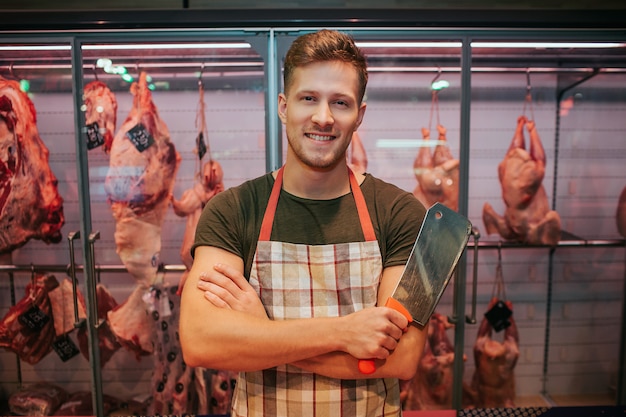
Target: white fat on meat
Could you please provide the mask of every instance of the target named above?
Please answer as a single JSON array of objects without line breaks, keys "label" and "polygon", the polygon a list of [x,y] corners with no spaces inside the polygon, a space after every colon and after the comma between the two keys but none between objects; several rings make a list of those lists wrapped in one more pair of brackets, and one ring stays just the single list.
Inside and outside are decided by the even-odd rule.
[{"label": "white fat on meat", "polygon": [[[146,81],[146,73],[141,73],[139,81],[131,85],[131,92],[134,96],[133,105],[129,115],[115,136],[111,147],[109,168],[105,181],[105,188],[116,224],[115,234],[116,250],[125,266],[138,284],[148,287],[154,283],[157,278],[161,245],[161,228],[169,203],[180,158],[170,138],[169,130],[159,115]],[[130,137],[129,132],[140,125],[142,133],[150,135],[154,142],[144,148],[136,146]]]},{"label": "white fat on meat", "polygon": [[[74,310],[73,286],[71,281],[66,278],[54,290],[50,291],[48,295],[51,303],[55,332],[57,337],[70,332],[74,329],[75,317]],[[84,298],[77,288],[77,298],[76,296],[78,319],[86,319],[86,307]]]},{"label": "white fat on meat", "polygon": [[[498,174],[502,190],[502,195],[505,205],[505,212],[503,216],[497,214],[489,203],[485,203],[483,209],[483,220],[488,234],[499,233],[502,238],[532,244],[556,245],[560,238],[561,226],[560,217],[556,211],[550,209],[546,192],[542,184],[545,172],[546,159],[544,150],[534,122],[520,115],[514,136],[508,151],[498,168]],[[526,150],[524,132],[524,127],[528,132],[530,139],[529,151]]]}]

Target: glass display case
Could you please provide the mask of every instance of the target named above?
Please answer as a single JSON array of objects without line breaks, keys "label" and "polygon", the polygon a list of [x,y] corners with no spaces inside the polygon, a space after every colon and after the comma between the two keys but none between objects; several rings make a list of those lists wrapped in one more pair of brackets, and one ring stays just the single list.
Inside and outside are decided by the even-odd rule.
[{"label": "glass display case", "polygon": [[[368,172],[413,194],[427,205],[440,198],[471,220],[475,231],[457,272],[436,309],[445,323],[448,360],[440,369],[447,394],[440,402],[406,404],[406,410],[425,408],[540,407],[565,405],[624,404],[624,239],[616,227],[617,200],[626,183],[623,167],[626,157],[626,37],[620,31],[498,30],[344,26],[336,27],[351,34],[368,57],[369,78],[366,116],[347,154],[351,162],[365,164]],[[49,163],[63,200],[62,238],[48,243],[35,238],[4,254],[0,272],[0,316],[8,317],[36,274],[50,274],[76,285],[81,313],[67,337],[77,348],[64,358],[52,350],[32,365],[6,347],[0,351],[0,403],[25,386],[42,381],[60,385],[69,392],[90,392],[95,416],[112,412],[112,399],[151,414],[171,414],[175,396],[191,386],[176,387],[171,376],[191,379],[179,357],[171,357],[178,304],[176,290],[189,265],[185,247],[196,216],[218,185],[206,179],[206,169],[218,174],[225,189],[281,166],[288,145],[276,113],[276,96],[282,89],[282,57],[297,35],[323,27],[312,24],[301,26],[129,31],[66,31],[51,39],[39,34],[0,33],[0,77],[17,81],[36,109],[38,134],[49,151]],[[555,212],[558,219],[557,242],[529,242],[505,236],[508,229],[487,228],[485,218],[508,226],[505,198],[514,186],[499,176],[499,166],[508,161],[520,117],[525,149],[536,164],[542,213]],[[509,403],[491,404],[476,381],[493,370],[480,368],[478,357],[486,337],[507,347],[509,371],[494,376]],[[483,318],[493,297],[510,302],[518,339],[505,346],[507,331],[482,332]],[[201,396],[209,399],[218,374],[204,369],[192,378],[202,380],[185,411],[197,413]],[[143,179],[137,189],[117,181],[124,176]],[[533,123],[541,148],[531,144],[527,121]],[[118,137],[132,137],[135,149],[120,148]],[[220,415],[217,402],[200,410]],[[439,175],[432,185],[426,182],[425,172]],[[523,238],[535,226],[524,223]],[[157,312],[163,320],[146,320]],[[204,198],[189,198],[197,190]],[[163,175],[151,177],[155,167]],[[521,203],[518,212],[531,210]],[[505,391],[514,382],[513,394]]]}]

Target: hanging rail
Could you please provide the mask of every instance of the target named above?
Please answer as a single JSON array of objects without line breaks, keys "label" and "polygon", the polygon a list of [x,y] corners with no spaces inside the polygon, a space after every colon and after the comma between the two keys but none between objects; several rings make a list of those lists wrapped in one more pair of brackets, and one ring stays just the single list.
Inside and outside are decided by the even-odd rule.
[{"label": "hanging rail", "polygon": [[[30,265],[0,265],[0,272],[66,272],[69,276],[71,265],[57,265],[59,264],[44,265],[46,264],[38,265],[28,264]],[[105,266],[95,265],[94,268],[96,272],[127,272],[125,265],[103,265]],[[183,272],[186,270],[186,266],[181,264],[172,264],[170,265],[163,265],[159,266],[159,271],[168,272]],[[75,271],[84,271],[84,265],[75,265]]]},{"label": "hanging rail", "polygon": [[[626,247],[626,239],[581,239],[579,240],[569,240],[559,241],[555,247]],[[46,264],[37,265],[31,264],[26,265],[0,265],[0,272],[61,272],[70,273],[70,265]],[[468,249],[474,249],[477,245],[479,249],[492,249],[505,248],[524,249],[551,248],[554,246],[546,245],[526,245],[522,243],[503,241],[480,241],[476,242],[469,240],[467,246]],[[95,265],[95,272],[127,272],[125,265]],[[159,266],[159,270],[165,272],[184,272],[187,266],[180,264],[163,264]],[[84,271],[84,265],[75,265],[76,271]]]}]

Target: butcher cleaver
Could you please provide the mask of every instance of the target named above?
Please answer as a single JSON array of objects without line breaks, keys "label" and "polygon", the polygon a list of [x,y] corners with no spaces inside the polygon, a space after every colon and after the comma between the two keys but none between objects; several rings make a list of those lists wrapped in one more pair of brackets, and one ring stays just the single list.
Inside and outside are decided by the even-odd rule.
[{"label": "butcher cleaver", "polygon": [[[427,211],[411,253],[400,278],[392,294],[384,305],[400,312],[411,322],[422,328],[426,325],[448,283],[465,248],[473,227],[467,218],[439,203],[435,203]],[[374,360],[359,360],[359,370],[366,375],[375,372]]]}]

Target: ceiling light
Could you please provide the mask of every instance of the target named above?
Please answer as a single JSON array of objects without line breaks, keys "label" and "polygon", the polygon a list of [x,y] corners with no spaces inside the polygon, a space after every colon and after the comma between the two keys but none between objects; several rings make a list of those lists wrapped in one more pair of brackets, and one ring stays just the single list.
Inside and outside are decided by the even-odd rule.
[{"label": "ceiling light", "polygon": [[106,44],[82,45],[82,50],[142,50],[165,49],[226,49],[224,48],[232,49],[251,48],[251,44],[243,42],[236,43],[175,43],[153,44],[143,44],[139,43],[135,44]]},{"label": "ceiling light", "polygon": [[55,50],[71,50],[71,45],[11,45],[9,46],[0,46],[0,51],[42,51],[46,50],[50,51]]},{"label": "ceiling light", "polygon": [[356,42],[356,45],[360,48],[460,48],[463,44],[460,42]]},{"label": "ceiling light", "polygon": [[610,42],[482,42],[476,41],[478,42],[471,42],[471,46],[475,48],[522,48],[555,49],[574,49],[578,48],[582,49],[589,48],[615,48],[626,47],[626,43]]}]

